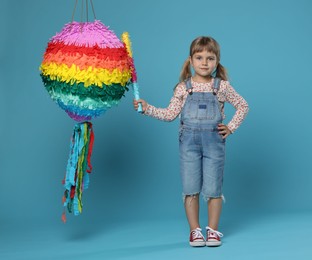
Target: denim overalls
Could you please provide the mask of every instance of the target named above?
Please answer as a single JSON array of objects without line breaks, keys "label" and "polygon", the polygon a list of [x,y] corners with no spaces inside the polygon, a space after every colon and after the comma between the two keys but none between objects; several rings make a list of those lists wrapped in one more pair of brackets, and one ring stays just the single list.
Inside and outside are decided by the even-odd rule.
[{"label": "denim overalls", "polygon": [[213,92],[192,92],[191,79],[186,80],[186,88],[189,94],[188,95],[181,113],[180,131],[179,138],[180,160],[180,165],[183,189],[183,199],[187,195],[193,195],[201,193],[203,197],[206,201],[212,198],[223,198],[222,190],[223,176],[225,157],[225,139],[222,139],[217,129],[218,124],[222,122],[222,116],[218,100],[216,95],[219,89],[220,83],[220,79],[215,77],[214,83]]}]

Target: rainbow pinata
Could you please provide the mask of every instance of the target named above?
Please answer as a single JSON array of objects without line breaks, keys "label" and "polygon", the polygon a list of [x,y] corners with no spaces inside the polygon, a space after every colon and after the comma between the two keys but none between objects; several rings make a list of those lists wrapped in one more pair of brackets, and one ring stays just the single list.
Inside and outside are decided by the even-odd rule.
[{"label": "rainbow pinata", "polygon": [[127,85],[131,79],[133,68],[133,62],[127,51],[125,43],[121,42],[111,30],[98,20],[92,22],[83,22],[85,23],[73,22],[65,25],[61,32],[56,34],[49,42],[44,57],[43,61],[40,67],[42,80],[51,97],[61,108],[65,110],[70,117],[79,122],[86,121],[99,116],[112,106],[118,104],[125,91],[128,90]]},{"label": "rainbow pinata", "polygon": [[[82,212],[82,192],[89,187],[89,174],[92,168],[90,161],[94,139],[94,135],[91,122],[87,121],[99,116],[114,105],[118,104],[130,84],[137,89],[136,75],[130,47],[131,43],[127,32],[122,35],[123,43],[119,40],[115,34],[99,21],[95,20],[94,22],[72,22],[65,25],[61,32],[57,34],[49,41],[40,70],[44,85],[51,97],[69,116],[77,122],[71,139],[69,157],[63,182],[65,189],[63,200],[63,205],[71,213],[78,215]],[[61,219],[66,222],[65,209]]]}]

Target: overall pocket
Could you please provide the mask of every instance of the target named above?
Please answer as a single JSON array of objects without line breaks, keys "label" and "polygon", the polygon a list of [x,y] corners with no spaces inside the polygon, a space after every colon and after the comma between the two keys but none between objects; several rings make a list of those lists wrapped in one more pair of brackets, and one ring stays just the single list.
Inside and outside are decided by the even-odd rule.
[{"label": "overall pocket", "polygon": [[213,120],[214,119],[216,115],[215,106],[215,101],[213,98],[209,99],[199,100],[191,100],[185,104],[185,117],[191,119],[199,119],[203,120],[204,119],[209,120]]}]

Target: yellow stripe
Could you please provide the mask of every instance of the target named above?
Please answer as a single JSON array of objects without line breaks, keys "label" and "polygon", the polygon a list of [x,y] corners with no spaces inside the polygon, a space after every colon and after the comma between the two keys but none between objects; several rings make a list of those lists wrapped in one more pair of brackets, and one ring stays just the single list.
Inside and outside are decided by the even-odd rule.
[{"label": "yellow stripe", "polygon": [[53,80],[56,80],[72,84],[75,83],[84,83],[84,86],[87,87],[91,85],[95,85],[102,88],[102,84],[108,85],[115,84],[120,84],[123,86],[125,86],[131,77],[131,71],[127,70],[121,71],[117,69],[110,70],[99,68],[88,67],[88,69],[84,69],[82,70],[74,64],[70,67],[64,64],[58,65],[55,63],[51,63],[47,64],[41,64],[40,69],[43,75],[48,76]]}]

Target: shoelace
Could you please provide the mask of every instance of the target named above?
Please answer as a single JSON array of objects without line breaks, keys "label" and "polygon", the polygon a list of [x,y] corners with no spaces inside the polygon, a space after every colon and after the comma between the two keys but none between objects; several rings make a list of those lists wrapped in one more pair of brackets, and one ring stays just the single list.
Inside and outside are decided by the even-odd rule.
[{"label": "shoelace", "polygon": [[203,236],[201,232],[202,230],[199,228],[197,228],[193,230],[192,233],[193,239],[202,238],[203,238]]},{"label": "shoelace", "polygon": [[211,228],[207,226],[206,229],[208,231],[215,233],[220,237],[223,237],[223,234],[222,233]]}]

